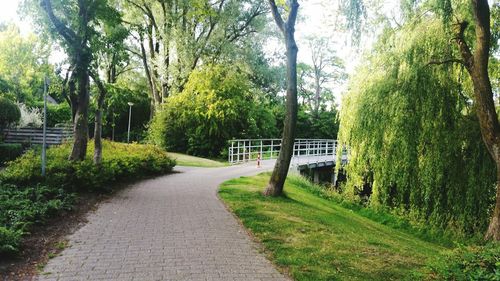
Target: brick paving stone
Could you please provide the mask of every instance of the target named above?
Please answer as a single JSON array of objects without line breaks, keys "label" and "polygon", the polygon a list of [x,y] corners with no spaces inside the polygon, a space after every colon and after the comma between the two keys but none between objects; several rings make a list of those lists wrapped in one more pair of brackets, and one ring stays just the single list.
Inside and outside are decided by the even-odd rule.
[{"label": "brick paving stone", "polygon": [[263,161],[263,168],[256,168],[254,164],[241,165],[221,168],[198,168],[176,167],[176,173],[137,183],[117,194],[110,200],[101,204],[96,211],[88,215],[88,223],[68,237],[70,245],[60,255],[50,260],[42,273],[37,277],[39,281],[58,280],[139,280],[143,281],[164,280],[199,280],[203,281],[216,280],[290,280],[275,269],[273,265],[258,251],[258,245],[254,243],[237,221],[226,209],[217,197],[217,188],[223,181],[240,176],[253,175],[272,168],[273,161]]}]

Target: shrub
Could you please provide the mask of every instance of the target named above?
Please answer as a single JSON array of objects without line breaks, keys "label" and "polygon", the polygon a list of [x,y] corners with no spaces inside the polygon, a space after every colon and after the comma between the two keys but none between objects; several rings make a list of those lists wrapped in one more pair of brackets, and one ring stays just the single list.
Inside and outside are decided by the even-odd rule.
[{"label": "shrub", "polygon": [[16,231],[9,229],[0,226],[0,254],[4,254],[8,255],[11,254],[15,254],[18,250],[18,248],[22,233],[21,231]]},{"label": "shrub", "polygon": [[[58,124],[66,124],[70,122],[71,122],[71,109],[67,103],[64,103],[60,104],[48,104],[47,107],[47,126],[49,127],[53,127]],[[33,105],[39,110],[39,111],[43,113],[43,106],[44,108],[43,102],[38,102]]]},{"label": "shrub", "polygon": [[13,160],[20,156],[23,152],[23,148],[21,144],[0,144],[0,165]]},{"label": "shrub", "polygon": [[60,188],[43,186],[30,187],[26,188],[19,188],[13,185],[4,184],[0,186],[0,253],[13,254],[18,250],[18,246],[22,234],[30,230],[32,225],[44,223],[46,219],[50,218],[62,210],[70,210],[75,201],[75,196],[67,192]]},{"label": "shrub", "polygon": [[21,186],[31,186],[38,183],[50,186],[63,187],[67,190],[74,191],[89,191],[110,190],[110,184],[116,181],[121,181],[170,172],[175,164],[174,160],[170,159],[164,151],[151,145],[125,144],[103,141],[103,163],[98,166],[94,165],[91,158],[93,154],[93,144],[90,144],[87,159],[79,162],[71,162],[67,160],[71,148],[70,143],[48,149],[47,154],[47,164],[46,171],[48,176],[44,178],[40,175],[41,167],[41,159],[37,150],[31,150],[9,164],[0,176],[0,181]]},{"label": "shrub", "polygon": [[20,120],[21,116],[21,113],[19,107],[14,103],[6,98],[0,97],[0,131],[1,131],[7,127],[16,123]]},{"label": "shrub", "polygon": [[29,107],[22,103],[18,103],[18,106],[20,110],[21,116],[20,120],[19,121],[19,127],[35,127],[40,128],[43,124],[43,113],[41,109],[37,108],[33,108]]},{"label": "shrub", "polygon": [[497,243],[491,243],[484,246],[478,246],[460,247],[452,251],[450,251],[445,255],[434,260],[429,264],[427,274],[423,279],[430,280],[454,280],[458,281],[467,280],[500,280],[500,245]]},{"label": "shrub", "polygon": [[152,142],[168,150],[188,153],[195,155],[217,157],[227,145],[227,141],[232,138],[253,138],[274,135],[276,134],[275,121],[272,113],[257,101],[254,87],[248,77],[236,67],[220,65],[207,65],[202,69],[194,71],[190,76],[185,88],[182,92],[167,99],[161,111],[156,114],[149,127],[149,137]]}]

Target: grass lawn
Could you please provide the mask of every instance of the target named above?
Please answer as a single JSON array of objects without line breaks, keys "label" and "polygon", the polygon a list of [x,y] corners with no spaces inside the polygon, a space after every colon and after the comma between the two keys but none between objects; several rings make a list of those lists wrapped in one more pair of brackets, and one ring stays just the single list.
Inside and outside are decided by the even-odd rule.
[{"label": "grass lawn", "polygon": [[228,164],[226,163],[221,162],[213,160],[197,157],[178,153],[168,152],[167,154],[172,158],[176,160],[177,164],[177,165],[182,166],[203,167],[221,167],[228,166]]},{"label": "grass lawn", "polygon": [[251,177],[243,177],[225,182],[219,191],[220,197],[264,246],[271,260],[297,280],[415,280],[413,273],[422,268],[428,258],[438,255],[444,247],[427,242],[408,234],[373,221],[340,206],[331,201],[316,196],[304,188],[309,182],[297,176],[290,177],[285,186],[286,198],[272,198],[264,197],[260,194],[269,179],[269,173]]}]

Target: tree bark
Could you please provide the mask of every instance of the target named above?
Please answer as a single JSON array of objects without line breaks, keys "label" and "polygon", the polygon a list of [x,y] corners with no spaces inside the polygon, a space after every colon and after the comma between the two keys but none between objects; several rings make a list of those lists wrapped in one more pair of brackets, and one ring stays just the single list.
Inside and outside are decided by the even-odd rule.
[{"label": "tree bark", "polygon": [[99,92],[97,103],[97,107],[95,115],[94,141],[94,154],[93,158],[94,164],[98,165],[102,163],[102,119],[104,102],[107,91],[104,85],[100,79],[97,73],[91,73],[91,75],[98,88]]},{"label": "tree bark", "polygon": [[73,135],[74,140],[71,153],[68,160],[75,161],[81,161],[85,159],[86,155],[88,140],[88,116],[89,94],[89,85],[88,64],[86,68],[84,65],[78,67],[78,100],[76,108],[74,124],[73,128],[74,136]]},{"label": "tree bark", "polygon": [[160,97],[159,96],[154,79],[151,73],[147,58],[147,54],[145,48],[143,40],[144,40],[143,36],[141,33],[140,38],[141,56],[146,76],[148,83],[150,89],[152,106],[151,107],[151,115],[153,115],[157,105],[159,104]]},{"label": "tree bark", "polygon": [[497,171],[496,202],[492,217],[487,231],[485,235],[485,239],[500,240],[500,125],[495,107],[493,93],[488,71],[489,55],[491,41],[490,18],[490,10],[487,0],[471,0],[474,14],[476,39],[474,53],[472,53],[464,37],[464,33],[467,26],[467,22],[462,22],[458,26],[456,39],[465,67],[470,75],[473,84],[474,100],[475,104],[483,141],[496,164]]},{"label": "tree bark", "polygon": [[321,103],[321,94],[320,71],[315,67],[314,71],[315,75],[315,88],[314,107],[314,115],[317,119],[319,115],[319,111]]},{"label": "tree bark", "polygon": [[263,194],[267,196],[281,196],[283,193],[284,184],[287,176],[293,152],[295,137],[298,107],[297,100],[297,58],[298,48],[296,44],[294,36],[297,13],[299,5],[297,0],[291,0],[291,10],[285,23],[278,11],[276,4],[274,0],[269,0],[274,19],[285,37],[287,62],[287,81],[286,112],[280,152],[268,185]]},{"label": "tree bark", "polygon": [[73,125],[75,122],[76,113],[78,104],[77,103],[78,98],[76,94],[76,81],[75,74],[72,74],[70,79],[68,82],[68,88],[69,104],[71,109],[72,123]]}]

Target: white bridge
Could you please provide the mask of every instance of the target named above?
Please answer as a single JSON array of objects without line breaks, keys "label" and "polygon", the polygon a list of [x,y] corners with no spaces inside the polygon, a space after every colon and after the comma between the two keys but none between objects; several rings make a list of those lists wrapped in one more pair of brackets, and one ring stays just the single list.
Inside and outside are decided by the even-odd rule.
[{"label": "white bridge", "polygon": [[[293,156],[291,166],[300,170],[307,168],[312,169],[322,167],[334,166],[337,159],[337,151],[338,141],[331,139],[296,139],[293,148]],[[281,146],[281,139],[237,139],[229,141],[228,158],[229,163],[236,164],[257,160],[260,155],[260,160],[275,159],[278,157]],[[347,153],[344,148],[342,158],[342,162],[347,162]]]}]

